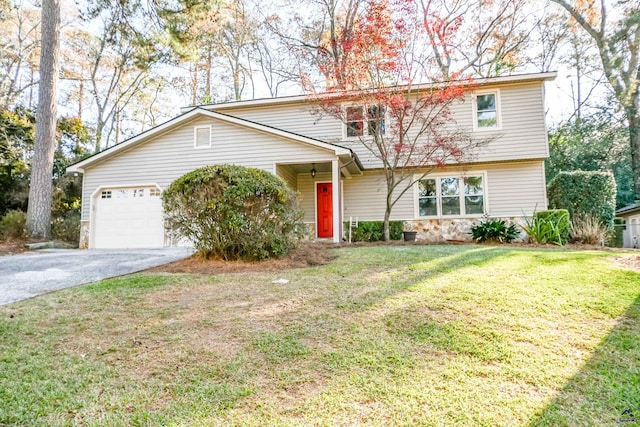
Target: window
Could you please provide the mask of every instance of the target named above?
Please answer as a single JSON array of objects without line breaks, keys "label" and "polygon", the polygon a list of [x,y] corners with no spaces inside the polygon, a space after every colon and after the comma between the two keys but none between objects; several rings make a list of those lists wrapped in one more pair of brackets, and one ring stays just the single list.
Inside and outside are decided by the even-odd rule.
[{"label": "window", "polygon": [[158,197],[161,195],[161,191],[157,188],[151,188],[149,191],[149,196],[152,197]]},{"label": "window", "polygon": [[198,126],[194,128],[194,148],[205,148],[211,146],[211,126]]},{"label": "window", "polygon": [[110,191],[102,191],[101,194],[101,198],[104,199],[111,199],[112,197],[112,192]]},{"label": "window", "polygon": [[145,190],[143,189],[134,189],[133,193],[133,197],[135,198],[139,198],[144,197]]},{"label": "window", "polygon": [[350,106],[346,108],[346,138],[365,136],[365,128],[366,130],[366,135],[383,135],[385,132],[385,120],[386,108],[381,105],[370,105],[366,107],[360,106]]},{"label": "window", "polygon": [[418,200],[418,216],[423,217],[482,215],[485,211],[484,180],[484,175],[474,175],[472,176],[443,176],[423,179],[419,181],[417,186]]},{"label": "window", "polygon": [[475,98],[474,108],[475,110],[475,120],[474,124],[476,129],[494,129],[500,127],[499,106],[498,91],[493,91],[495,92],[478,93]]},{"label": "window", "polygon": [[124,189],[120,189],[122,190],[117,190],[116,194],[116,198],[128,198],[128,190]]}]

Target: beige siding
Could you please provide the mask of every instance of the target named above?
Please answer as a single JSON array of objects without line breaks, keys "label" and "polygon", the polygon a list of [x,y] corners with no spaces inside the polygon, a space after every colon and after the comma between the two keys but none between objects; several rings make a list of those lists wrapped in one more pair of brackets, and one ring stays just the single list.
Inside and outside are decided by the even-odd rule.
[{"label": "beige siding", "polygon": [[[156,184],[165,189],[173,180],[187,172],[206,165],[228,163],[263,169],[275,173],[275,163],[312,162],[330,161],[336,158],[334,154],[322,149],[257,131],[208,118],[201,118],[135,147],[114,157],[87,168],[84,175],[83,202],[83,219],[89,219],[90,197],[99,186],[114,186],[134,184]],[[205,148],[194,149],[194,126],[212,125],[212,146]]]},{"label": "beige siding", "polygon": [[[534,209],[543,210],[547,208],[543,162],[532,162],[484,165],[466,169],[450,168],[446,170],[437,170],[436,174],[486,172],[487,206],[489,215],[495,217],[515,217],[532,214]],[[362,176],[342,180],[344,194],[344,219],[346,220],[351,216],[356,217],[360,220],[384,220],[386,188],[384,176],[380,170],[376,172],[367,172]],[[315,222],[315,182],[331,181],[329,174],[318,174],[314,180],[307,174],[298,174],[298,190],[301,196],[301,205],[305,212],[305,222]],[[392,210],[391,220],[407,220],[416,219],[416,193],[412,187],[400,199]]]},{"label": "beige siding", "polygon": [[[469,132],[477,139],[490,141],[487,145],[475,151],[469,161],[477,162],[510,161],[528,159],[542,159],[548,156],[544,111],[543,82],[504,85],[494,87],[499,89],[499,104],[501,112],[501,129],[493,132],[473,131],[473,102],[471,93],[467,94],[465,101],[452,106],[452,112],[458,127]],[[342,124],[336,119],[319,113],[307,104],[286,104],[260,107],[225,109],[222,112],[292,132],[334,143],[350,148],[356,152],[365,168],[379,168],[381,163],[357,140],[343,140]],[[482,89],[491,90],[490,86]]]},{"label": "beige siding", "polygon": [[544,167],[544,162],[521,163],[498,165],[486,168],[488,176],[487,181],[489,215],[496,217],[530,216],[534,210],[538,211],[547,209],[546,186]]},{"label": "beige siding", "polygon": [[289,187],[295,191],[297,191],[297,175],[293,169],[289,166],[285,165],[277,165],[276,172],[277,176],[281,178],[286,182]]}]

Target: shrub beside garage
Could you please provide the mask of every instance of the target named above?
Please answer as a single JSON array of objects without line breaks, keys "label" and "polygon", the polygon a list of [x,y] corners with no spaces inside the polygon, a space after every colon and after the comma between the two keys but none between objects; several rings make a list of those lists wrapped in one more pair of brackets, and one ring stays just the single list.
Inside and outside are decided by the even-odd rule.
[{"label": "shrub beside garage", "polygon": [[297,245],[303,233],[302,211],[299,207],[296,195],[281,179],[268,172],[259,169],[223,164],[196,169],[175,180],[162,195],[167,226],[177,237],[191,241],[199,254],[207,258],[220,258],[226,260],[261,260],[284,256]]}]

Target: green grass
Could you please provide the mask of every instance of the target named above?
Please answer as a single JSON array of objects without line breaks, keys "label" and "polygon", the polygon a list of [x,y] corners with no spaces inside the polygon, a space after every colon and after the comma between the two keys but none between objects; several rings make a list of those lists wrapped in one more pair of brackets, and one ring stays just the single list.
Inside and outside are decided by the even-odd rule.
[{"label": "green grass", "polygon": [[[225,274],[216,276],[140,274],[58,292],[0,308],[0,425],[42,426],[87,425],[129,426],[181,425],[442,425],[529,426],[620,425],[623,410],[630,409],[640,420],[640,273],[617,266],[612,259],[630,254],[603,252],[455,245],[449,246],[387,246],[338,249],[336,261],[321,267],[274,272]],[[278,277],[290,280],[286,285],[271,284]]]}]

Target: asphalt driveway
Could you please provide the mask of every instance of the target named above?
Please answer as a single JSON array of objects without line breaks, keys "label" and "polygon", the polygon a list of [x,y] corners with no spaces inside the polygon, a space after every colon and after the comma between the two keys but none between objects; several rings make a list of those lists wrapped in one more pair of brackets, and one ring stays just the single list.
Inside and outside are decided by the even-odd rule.
[{"label": "asphalt driveway", "polygon": [[91,250],[70,250],[52,249],[0,257],[0,306],[57,290],[136,272],[188,257],[193,252],[189,248],[166,248],[162,249]]}]

